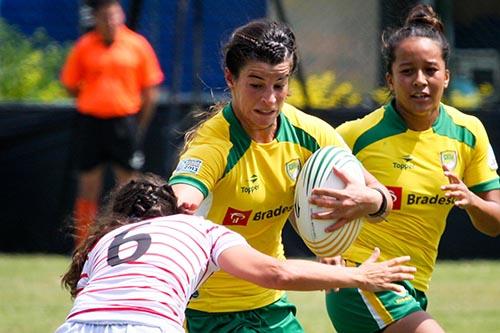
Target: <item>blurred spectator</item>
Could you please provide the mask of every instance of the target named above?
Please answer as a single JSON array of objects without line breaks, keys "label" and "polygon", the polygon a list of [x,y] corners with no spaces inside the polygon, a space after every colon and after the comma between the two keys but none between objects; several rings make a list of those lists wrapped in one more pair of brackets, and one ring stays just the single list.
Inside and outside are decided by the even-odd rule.
[{"label": "blurred spectator", "polygon": [[164,77],[154,50],[144,37],[128,29],[125,25],[125,14],[118,0],[94,0],[87,2],[95,19],[95,27],[80,38],[69,54],[61,74],[61,80],[71,95],[76,97],[78,115],[76,125],[76,149],[78,176],[78,191],[74,209],[76,238],[77,242],[85,236],[89,224],[95,215],[102,189],[104,167],[106,162],[111,162],[116,181],[120,183],[128,181],[144,165],[144,156],[141,150],[143,139],[153,115],[158,97],[158,86]]}]

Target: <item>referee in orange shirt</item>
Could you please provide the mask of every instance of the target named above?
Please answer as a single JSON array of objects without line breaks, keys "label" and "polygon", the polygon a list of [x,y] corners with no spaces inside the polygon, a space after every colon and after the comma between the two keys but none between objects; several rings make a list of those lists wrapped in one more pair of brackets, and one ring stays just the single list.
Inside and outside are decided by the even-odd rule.
[{"label": "referee in orange shirt", "polygon": [[78,191],[74,211],[76,238],[77,243],[86,235],[88,226],[95,216],[102,189],[103,177],[105,163],[111,162],[116,181],[122,183],[127,181],[141,168],[144,161],[140,151],[144,135],[152,118],[158,98],[158,85],[162,82],[164,77],[154,50],[144,37],[132,31],[125,26],[125,14],[118,0],[92,0],[87,2],[91,8],[95,19],[95,28],[82,36],[71,51],[62,70],[61,81],[71,95],[75,97],[78,113],[76,129],[77,137],[76,155],[78,172]]}]

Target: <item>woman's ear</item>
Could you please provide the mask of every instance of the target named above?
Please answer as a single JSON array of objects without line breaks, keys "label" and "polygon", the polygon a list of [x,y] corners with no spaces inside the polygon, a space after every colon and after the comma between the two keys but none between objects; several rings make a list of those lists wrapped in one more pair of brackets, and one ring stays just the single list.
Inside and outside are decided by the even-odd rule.
[{"label": "woman's ear", "polygon": [[233,88],[234,83],[234,79],[233,75],[227,67],[224,70],[224,76],[227,84],[230,89]]},{"label": "woman's ear", "polygon": [[444,87],[445,89],[448,88],[449,83],[450,79],[450,72],[447,68],[445,72],[445,76]]},{"label": "woman's ear", "polygon": [[392,75],[390,73],[386,73],[385,77],[386,81],[388,87],[391,92],[393,91],[393,82]]}]

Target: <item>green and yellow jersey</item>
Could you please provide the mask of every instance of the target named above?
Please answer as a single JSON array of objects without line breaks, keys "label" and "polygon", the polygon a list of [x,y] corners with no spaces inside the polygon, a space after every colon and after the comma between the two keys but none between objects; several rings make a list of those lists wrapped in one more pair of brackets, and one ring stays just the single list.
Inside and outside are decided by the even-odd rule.
[{"label": "green and yellow jersey", "polygon": [[430,129],[423,131],[409,130],[391,103],[374,111],[363,118],[345,123],[337,128],[338,133],[342,136],[356,157],[361,161],[365,168],[390,190],[394,203],[393,208],[386,221],[377,224],[365,223],[357,240],[344,254],[345,258],[359,263],[368,258],[376,245],[381,249],[383,260],[396,256],[411,255],[411,264],[416,266],[417,270],[413,284],[417,289],[425,292],[428,288],[437,255],[438,244],[445,227],[446,219],[453,205],[453,200],[444,196],[440,186],[449,183],[443,172],[443,165],[458,175],[472,192],[482,192],[500,188],[496,161],[484,127],[478,118],[463,113],[449,106],[441,104],[438,117]]},{"label": "green and yellow jersey", "polygon": [[[203,124],[198,130],[195,137],[181,157],[177,167],[169,181],[170,185],[182,183],[192,185],[203,193],[205,197],[197,213],[216,223],[221,224],[243,235],[251,246],[262,252],[277,258],[284,258],[284,252],[281,240],[281,231],[292,209],[296,179],[301,167],[314,151],[321,147],[329,145],[346,146],[342,139],[331,126],[318,118],[306,114],[290,105],[285,104],[278,118],[279,126],[274,140],[269,143],[256,143],[248,136],[235,116],[230,105]],[[226,273],[219,271],[207,280],[190,302],[189,308],[209,312],[222,312],[248,310],[263,307],[279,299],[282,295],[282,291],[266,289],[233,277]]]}]

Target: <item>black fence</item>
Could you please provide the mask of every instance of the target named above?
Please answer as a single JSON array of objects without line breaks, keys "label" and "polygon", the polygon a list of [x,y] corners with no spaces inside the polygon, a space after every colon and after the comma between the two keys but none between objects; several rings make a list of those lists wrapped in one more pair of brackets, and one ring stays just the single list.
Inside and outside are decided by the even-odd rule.
[{"label": "black fence", "polygon": [[[0,244],[0,252],[23,252],[68,253],[72,250],[72,240],[69,236],[72,210],[76,186],[76,175],[72,164],[73,127],[76,111],[72,105],[48,105],[0,104],[0,174],[4,177],[0,194],[1,223]],[[183,132],[192,125],[193,119],[190,114],[191,105],[165,105],[160,105],[146,139],[146,162],[144,170],[168,177],[173,169],[179,148],[183,140]],[[484,235],[475,230],[464,212],[454,208],[448,219],[448,225],[441,242],[439,254],[440,258],[456,259],[461,258],[500,258],[499,240]],[[500,112],[477,112],[476,114],[486,126],[493,146],[497,153],[500,146],[500,134],[497,129],[500,118]],[[290,227],[286,227],[283,234],[286,251],[288,256],[306,256],[311,254]],[[344,121],[362,116],[367,111],[341,110],[319,111],[310,111],[336,126]],[[108,189],[112,182],[109,174],[106,183]]]}]

